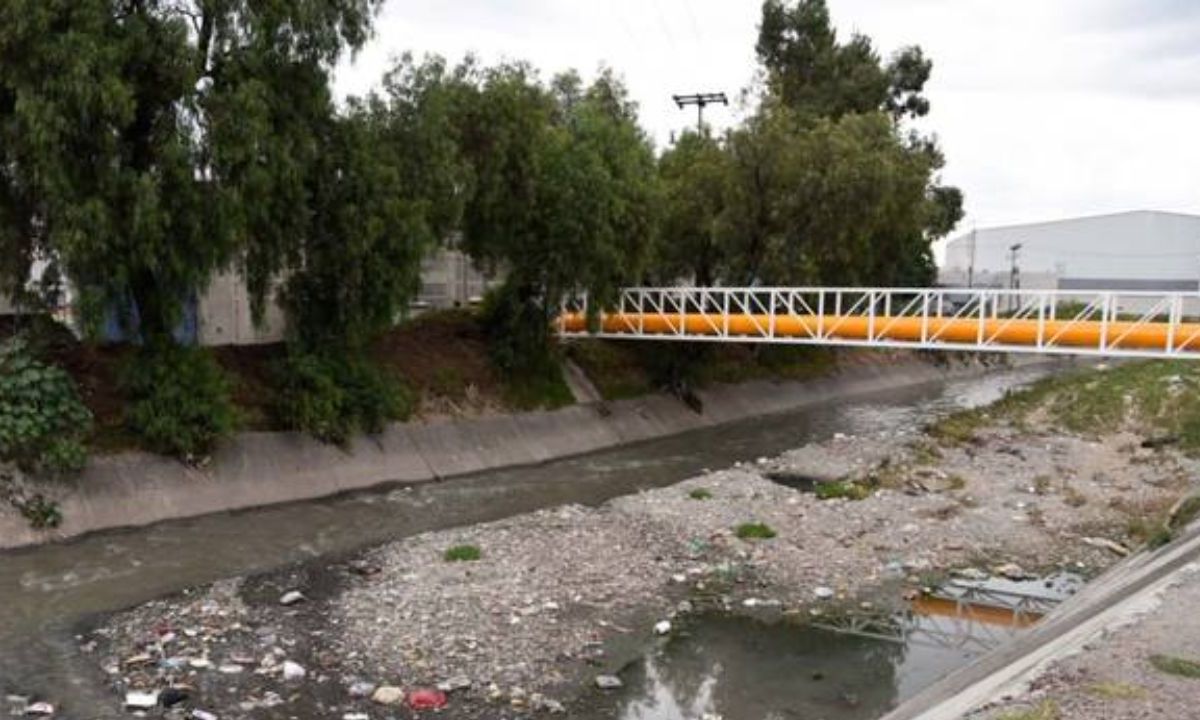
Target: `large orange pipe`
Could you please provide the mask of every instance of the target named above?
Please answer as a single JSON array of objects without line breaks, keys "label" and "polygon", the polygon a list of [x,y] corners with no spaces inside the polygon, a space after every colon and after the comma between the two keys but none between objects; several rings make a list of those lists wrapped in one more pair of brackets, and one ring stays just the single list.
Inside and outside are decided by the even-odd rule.
[{"label": "large orange pipe", "polygon": [[[775,315],[774,336],[808,338],[819,332],[843,340],[890,340],[920,342],[924,339],[938,342],[978,344],[981,324],[978,318],[912,317],[875,316],[873,333],[869,317],[827,315],[822,319],[816,315]],[[725,333],[725,316],[718,314],[617,313],[603,316],[602,331],[614,334],[635,334],[639,327],[644,334],[676,335],[682,317],[687,335],[716,337]],[[1168,348],[1169,324],[1153,322],[1138,323],[1115,321],[1107,324],[1106,347],[1116,349],[1145,349],[1164,350]],[[1045,320],[1045,342],[1058,346],[1100,348],[1105,325],[1097,321]],[[1039,322],[1033,319],[989,319],[983,321],[983,338],[992,344],[1037,346]],[[728,335],[749,337],[766,336],[771,325],[771,316],[764,314],[730,314],[728,318]],[[1200,350],[1200,323],[1177,324],[1171,344],[1178,350]],[[571,312],[560,319],[567,332],[587,332],[586,316]]]}]

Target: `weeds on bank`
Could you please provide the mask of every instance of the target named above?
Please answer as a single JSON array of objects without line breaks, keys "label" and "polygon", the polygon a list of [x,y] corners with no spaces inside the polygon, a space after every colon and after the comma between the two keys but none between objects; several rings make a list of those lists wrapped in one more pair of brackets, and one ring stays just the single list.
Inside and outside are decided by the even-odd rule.
[{"label": "weeds on bank", "polygon": [[1046,700],[1036,707],[1028,710],[1015,712],[1006,713],[997,717],[996,720],[1059,720],[1061,714],[1057,703],[1051,700]]},{"label": "weeds on bank", "polygon": [[1124,700],[1145,699],[1148,695],[1147,690],[1141,686],[1119,682],[1104,682],[1094,684],[1089,687],[1089,692],[1095,695],[1107,699]]},{"label": "weeds on bank", "polygon": [[1161,672],[1171,675],[1193,679],[1200,679],[1200,662],[1172,656],[1157,654],[1150,656],[1149,661],[1153,667]]},{"label": "weeds on bank", "polygon": [[776,533],[768,524],[756,522],[754,523],[744,523],[738,526],[735,531],[737,537],[741,539],[770,539],[776,537]]},{"label": "weeds on bank", "polygon": [[445,562],[469,562],[481,560],[482,552],[478,546],[472,545],[459,545],[447,549],[444,555]]},{"label": "weeds on bank", "polygon": [[1134,422],[1142,432],[1163,433],[1186,451],[1200,452],[1200,370],[1178,360],[1125,363],[1106,370],[1085,370],[1044,378],[1023,389],[1008,392],[1001,400],[986,408],[975,408],[954,413],[931,424],[927,429],[928,434],[943,445],[953,446],[974,442],[978,431],[995,420],[1004,420],[1022,426],[1036,413],[1049,423],[1076,433],[1095,433],[1117,429]]},{"label": "weeds on bank", "polygon": [[840,498],[856,501],[865,499],[870,496],[872,490],[858,483],[849,481],[818,482],[814,488],[814,493],[818,499],[825,500]]},{"label": "weeds on bank", "polygon": [[693,500],[702,501],[711,499],[713,496],[710,490],[703,488],[696,488],[689,493],[689,497]]}]

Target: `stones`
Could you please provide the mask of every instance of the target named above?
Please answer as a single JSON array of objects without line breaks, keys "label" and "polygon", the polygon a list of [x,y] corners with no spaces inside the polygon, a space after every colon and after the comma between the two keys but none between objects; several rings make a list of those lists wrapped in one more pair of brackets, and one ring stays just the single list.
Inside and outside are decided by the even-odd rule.
[{"label": "stones", "polygon": [[282,673],[283,679],[287,682],[298,682],[306,678],[307,672],[304,667],[295,662],[289,660],[282,663]]},{"label": "stones", "polygon": [[825,586],[819,586],[813,590],[813,593],[816,598],[824,600],[833,598],[835,596],[835,592],[832,588]]},{"label": "stones", "polygon": [[972,567],[967,567],[953,570],[952,574],[959,578],[970,581],[983,581],[989,578],[990,574],[978,568]]},{"label": "stones", "polygon": [[282,606],[292,606],[303,602],[307,599],[299,590],[292,590],[285,593],[281,596],[279,601]]},{"label": "stones", "polygon": [[609,691],[619,689],[623,686],[623,681],[618,677],[614,675],[597,675],[594,681],[597,688],[601,690]]},{"label": "stones", "polygon": [[165,708],[170,708],[186,701],[191,697],[191,689],[184,686],[171,686],[162,690],[159,694],[158,701]]},{"label": "stones", "polygon": [[1110,539],[1095,537],[1084,537],[1080,541],[1090,546],[1108,550],[1113,553],[1119,556],[1124,557],[1130,555],[1130,549],[1127,547]]},{"label": "stones", "polygon": [[364,712],[349,712],[342,715],[342,720],[370,720],[370,716]]},{"label": "stones", "polygon": [[387,706],[398,705],[404,702],[406,695],[402,689],[394,686],[382,685],[374,690],[371,696],[371,701],[377,704]]},{"label": "stones", "polygon": [[230,675],[243,673],[244,669],[242,665],[234,663],[225,663],[218,666],[218,672],[222,674]]},{"label": "stones", "polygon": [[216,714],[200,709],[193,709],[188,717],[192,720],[220,720]]},{"label": "stones", "polygon": [[147,710],[155,708],[159,702],[159,693],[155,692],[134,691],[130,691],[125,694],[124,704],[127,709],[136,710]]},{"label": "stones", "polygon": [[995,574],[1014,581],[1024,580],[1033,577],[1020,566],[1015,563],[1005,563],[992,568]]},{"label": "stones", "polygon": [[655,624],[654,629],[654,633],[660,636],[664,636],[670,633],[672,629],[671,621],[663,620]]},{"label": "stones", "polygon": [[51,704],[47,702],[36,702],[26,706],[23,710],[23,714],[32,717],[45,717],[54,715],[57,709]]},{"label": "stones", "polygon": [[472,684],[470,678],[464,675],[456,675],[438,683],[437,687],[440,691],[448,693],[464,690],[470,688]]},{"label": "stones", "polygon": [[371,697],[376,690],[377,684],[365,681],[354,681],[348,688],[348,694],[353,698],[364,698]]}]

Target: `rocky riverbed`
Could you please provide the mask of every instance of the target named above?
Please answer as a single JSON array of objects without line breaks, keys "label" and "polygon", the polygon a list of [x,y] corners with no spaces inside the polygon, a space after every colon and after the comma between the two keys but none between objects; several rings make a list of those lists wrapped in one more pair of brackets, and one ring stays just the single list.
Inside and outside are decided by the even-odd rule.
[{"label": "rocky riverbed", "polygon": [[899,602],[950,571],[1011,576],[1063,567],[1097,573],[1147,537],[1147,528],[1187,489],[1196,464],[1167,443],[1151,442],[1132,431],[1088,437],[1059,432],[1050,419],[1033,415],[1033,421],[998,418],[963,433],[893,433],[869,437],[840,436],[775,457],[699,476],[669,487],[618,498],[596,508],[565,506],[482,525],[419,535],[350,558],[318,561],[263,576],[221,582],[118,614],[89,629],[80,639],[113,690],[113,704],[144,715],[184,718],[297,717],[381,718],[414,716],[439,707],[444,717],[497,718],[575,712],[594,705],[619,670],[687,613],[714,610],[808,617],[862,602]]}]

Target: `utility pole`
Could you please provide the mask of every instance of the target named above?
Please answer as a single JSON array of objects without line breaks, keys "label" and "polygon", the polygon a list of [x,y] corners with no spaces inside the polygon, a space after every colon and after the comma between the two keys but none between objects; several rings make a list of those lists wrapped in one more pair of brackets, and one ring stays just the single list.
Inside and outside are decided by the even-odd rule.
[{"label": "utility pole", "polygon": [[689,105],[697,105],[698,119],[697,128],[698,132],[703,132],[703,116],[704,108],[710,104],[721,104],[727,106],[729,105],[728,99],[725,93],[721,92],[717,93],[701,93],[689,95],[673,95],[672,97],[676,104],[681,109]]},{"label": "utility pole", "polygon": [[968,265],[967,280],[967,287],[972,288],[977,245],[977,229],[973,227],[971,235],[970,253]]},{"label": "utility pole", "polygon": [[[1018,263],[1019,257],[1019,253],[1023,246],[1023,243],[1015,243],[1009,247],[1011,265],[1009,286],[1010,290],[1020,290],[1020,285],[1019,268]],[[1015,296],[1010,296],[1010,310],[1013,310],[1016,302]]]}]

